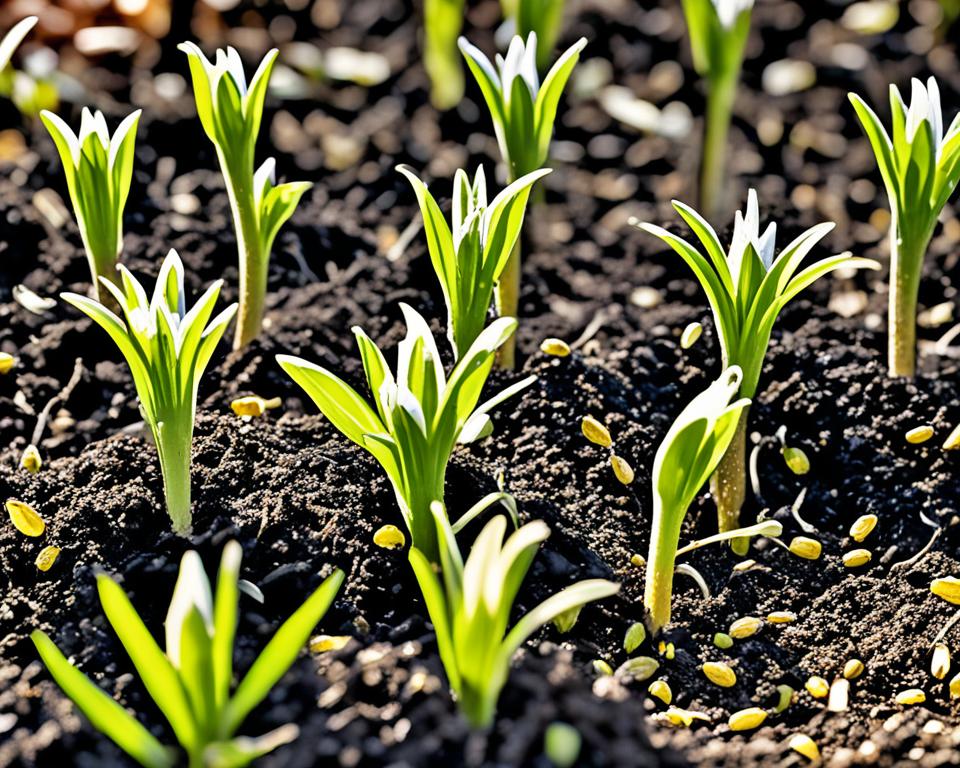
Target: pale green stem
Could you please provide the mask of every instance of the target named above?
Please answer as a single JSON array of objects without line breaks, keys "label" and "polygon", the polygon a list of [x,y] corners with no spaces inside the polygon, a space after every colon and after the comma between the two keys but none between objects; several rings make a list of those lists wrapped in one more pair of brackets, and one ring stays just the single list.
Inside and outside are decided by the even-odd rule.
[{"label": "pale green stem", "polygon": [[[719,533],[735,530],[740,527],[740,512],[746,497],[746,448],[748,407],[744,407],[741,412],[735,433],[724,455],[711,478],[710,484],[711,492],[717,507]],[[749,538],[741,537],[731,540],[730,547],[738,555],[745,555],[749,547]]]},{"label": "pale green stem", "polygon": [[463,680],[459,693],[458,708],[473,730],[487,730],[493,723],[496,709],[496,705],[500,690],[491,691],[489,686],[476,688]]},{"label": "pale green stem", "polygon": [[426,478],[421,475],[416,483],[407,483],[412,487],[410,495],[405,499],[397,489],[397,498],[412,540],[411,544],[419,549],[431,563],[440,563],[436,524],[431,511],[431,504],[435,501],[444,502],[444,480],[445,470],[441,469],[433,478]]},{"label": "pale green stem", "polygon": [[164,487],[164,492],[168,515],[171,519],[174,532],[180,536],[190,535],[192,523],[191,500],[191,452],[193,425],[191,420],[178,424],[172,419],[167,422],[158,423],[152,431],[159,457]]},{"label": "pale green stem", "polygon": [[726,160],[728,153],[728,138],[738,80],[738,72],[731,75],[722,75],[707,81],[708,89],[700,171],[700,208],[707,221],[717,217],[719,204],[726,190]]},{"label": "pale green stem", "polygon": [[918,293],[923,261],[930,237],[904,238],[895,213],[890,229],[891,266],[890,271],[888,321],[888,368],[890,377],[911,377],[915,374],[916,358],[916,324]]},{"label": "pale green stem", "polygon": [[[497,284],[496,299],[497,314],[501,317],[509,317],[518,318],[519,300],[521,277],[521,241],[519,236]],[[516,330],[501,347],[498,353],[497,361],[500,368],[507,370],[513,370],[516,365]]]},{"label": "pale green stem", "polygon": [[457,106],[463,97],[465,87],[461,56],[457,44],[457,38],[462,26],[465,0],[424,0],[424,34],[425,42],[423,55],[424,65],[431,82],[430,100],[434,107],[439,110],[447,110]]},{"label": "pale green stem", "polygon": [[670,622],[674,570],[681,525],[687,510],[667,510],[662,507],[659,498],[655,496],[650,542],[646,567],[644,602],[647,627],[653,636]]}]

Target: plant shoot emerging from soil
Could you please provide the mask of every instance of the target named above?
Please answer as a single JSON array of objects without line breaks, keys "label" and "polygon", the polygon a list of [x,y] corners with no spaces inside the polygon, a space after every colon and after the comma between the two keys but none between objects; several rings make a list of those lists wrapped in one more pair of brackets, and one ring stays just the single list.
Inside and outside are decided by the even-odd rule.
[{"label": "plant shoot emerging from soil", "polygon": [[485,326],[495,284],[499,282],[521,232],[526,206],[533,184],[551,171],[544,169],[525,175],[502,191],[488,204],[486,181],[482,166],[478,168],[472,183],[464,170],[458,170],[455,176],[451,227],[445,220],[438,204],[425,185],[406,165],[397,169],[408,178],[415,191],[423,217],[431,261],[441,285],[448,312],[447,334],[456,359],[472,345]]},{"label": "plant shoot emerging from soil", "polygon": [[688,508],[721,460],[737,431],[741,416],[750,403],[745,397],[730,403],[742,385],[742,371],[733,365],[687,405],[674,422],[656,453],[652,472],[654,510],[647,564],[644,601],[648,627],[654,635],[670,622],[673,577],[681,527]]},{"label": "plant shoot emerging from soil", "polygon": [[[484,54],[462,37],[459,42],[460,48],[480,88],[491,116],[503,161],[507,168],[508,181],[512,183],[546,165],[560,96],[587,41],[582,38],[561,55],[545,77],[541,86],[536,64],[537,36],[532,31],[525,42],[517,35],[511,42],[506,57],[496,56],[496,67]],[[521,274],[519,244],[509,259],[497,287],[497,308],[500,317],[517,317]],[[502,367],[510,369],[515,365],[515,339],[510,339],[502,351],[500,361]]]},{"label": "plant shoot emerging from soil", "polygon": [[442,577],[436,574],[432,560],[415,546],[410,549],[409,557],[422,591],[425,603],[436,632],[439,651],[449,682],[462,714],[472,727],[483,730],[492,724],[500,692],[507,681],[512,656],[528,637],[560,615],[617,593],[620,585],[601,579],[584,580],[568,587],[539,604],[507,631],[514,600],[539,546],[550,534],[543,521],[534,521],[519,528],[504,541],[507,519],[500,514],[489,521],[476,539],[465,563],[442,504],[435,502],[430,506],[439,539]]},{"label": "plant shoot emerging from soil", "polygon": [[[317,623],[323,618],[344,580],[343,572],[336,569],[277,631],[231,695],[233,651],[238,618],[239,589],[238,578],[243,549],[237,542],[229,542],[223,550],[215,596],[197,552],[186,551],[165,621],[165,651],[159,647],[117,581],[102,573],[96,577],[101,606],[152,699],[169,723],[192,768],[215,766],[242,767],[298,736],[298,728],[290,723],[257,738],[233,736],[246,717],[265,697],[291,666]],[[135,717],[73,666],[45,633],[37,629],[30,635],[42,659],[55,681],[94,725],[135,760],[148,768],[171,768],[179,763],[173,750],[161,744]]]},{"label": "plant shoot emerging from soil", "polygon": [[131,186],[137,128],[141,112],[137,110],[124,118],[111,138],[103,114],[83,107],[79,134],[75,134],[61,118],[49,111],[41,112],[40,117],[54,141],[64,169],[68,190],[88,260],[94,297],[100,299],[100,277],[116,282],[116,268],[123,244],[123,213]]},{"label": "plant shoot emerging from soil", "polygon": [[[674,200],[673,206],[700,241],[706,255],[686,241],[655,225],[639,224],[641,228],[659,237],[678,253],[693,271],[707,295],[719,337],[724,368],[734,365],[742,370],[741,396],[754,398],[773,325],[782,308],[798,294],[822,276],[841,267],[879,269],[879,264],[871,260],[840,255],[831,256],[800,270],[804,258],[833,227],[833,223],[822,223],[801,234],[776,256],[775,251],[776,224],[771,222],[761,236],[758,201],[755,191],[749,190],[746,213],[736,212],[732,243],[726,253],[714,230],[702,216],[685,204]],[[740,511],[745,499],[746,477],[746,445],[748,408],[744,407],[730,447],[711,480],[711,490],[718,507],[719,531],[724,532],[738,528]],[[745,554],[748,540],[734,540],[733,547],[738,554]]]},{"label": "plant shoot emerging from soil", "polygon": [[463,97],[465,85],[461,59],[458,53],[457,41],[462,28],[465,11],[465,0],[424,0],[423,63],[430,80],[430,101],[436,109],[444,111],[456,107]]},{"label": "plant shoot emerging from soil", "polygon": [[682,0],[689,33],[694,69],[706,80],[707,100],[701,160],[699,202],[707,217],[716,216],[726,180],[725,161],[728,151],[727,143],[732,114],[746,43],[749,35],[753,0]]},{"label": "plant shoot emerging from soil", "polygon": [[[375,409],[348,384],[324,368],[292,356],[278,355],[278,363],[305,391],[338,430],[377,459],[389,477],[414,546],[434,562],[438,562],[437,531],[430,509],[431,502],[443,499],[446,468],[456,443],[466,443],[489,434],[493,427],[487,412],[497,405],[530,385],[535,379],[532,375],[510,386],[482,404],[477,405],[497,351],[516,328],[516,320],[501,317],[482,332],[446,377],[433,333],[422,316],[406,304],[400,304],[407,326],[406,338],[399,344],[396,377],[389,369],[383,353],[358,326],[353,328],[359,347],[369,387],[375,402]],[[505,500],[503,493],[493,493],[467,512],[458,527],[483,510],[476,508]]]},{"label": "plant shoot emerging from soil", "polygon": [[234,349],[242,348],[259,335],[263,319],[270,254],[273,243],[281,227],[293,214],[302,196],[313,185],[307,181],[276,184],[274,159],[270,157],[254,172],[255,148],[261,122],[269,78],[278,54],[276,49],[268,51],[248,85],[239,55],[235,49],[217,50],[214,63],[210,62],[195,44],[186,41],[178,47],[188,56],[198,115],[205,132],[215,147],[230,201],[239,252],[240,280],[240,307],[233,345]]},{"label": "plant shoot emerging from soil", "polygon": [[915,371],[917,298],[924,257],[942,209],[953,194],[960,179],[960,113],[944,132],[939,89],[932,76],[925,87],[919,80],[913,79],[909,110],[896,86],[890,85],[891,133],[887,133],[877,115],[858,95],[850,93],[849,97],[873,149],[886,190],[891,210],[890,239],[891,259],[888,318],[888,367],[890,376],[912,376]]},{"label": "plant shoot emerging from soil", "polygon": [[152,298],[148,298],[145,289],[123,265],[119,266],[121,288],[101,277],[101,283],[112,295],[122,312],[123,320],[97,301],[72,293],[64,293],[61,298],[86,314],[107,332],[119,348],[130,368],[144,419],[151,431],[160,459],[167,509],[176,533],[187,536],[191,526],[191,447],[199,380],[236,310],[233,304],[210,320],[223,281],[215,281],[188,312],[185,305],[184,268],[176,251],[171,250],[163,261]]}]

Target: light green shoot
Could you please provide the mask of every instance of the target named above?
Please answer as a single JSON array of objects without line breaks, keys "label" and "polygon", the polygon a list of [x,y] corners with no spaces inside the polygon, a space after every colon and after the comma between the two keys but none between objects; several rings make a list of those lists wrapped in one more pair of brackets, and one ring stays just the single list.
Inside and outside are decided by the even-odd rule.
[{"label": "light green shoot", "polygon": [[916,322],[918,293],[924,257],[941,212],[960,182],[960,114],[944,129],[939,90],[935,79],[930,77],[925,88],[919,80],[913,78],[911,102],[908,110],[896,86],[890,85],[892,132],[888,134],[875,113],[858,95],[850,93],[849,97],[873,149],[887,193],[891,211],[890,240],[891,260],[888,319],[888,367],[890,376],[913,376],[916,364]]},{"label": "light green shoot", "polygon": [[38,17],[34,16],[29,16],[22,19],[9,30],[0,41],[0,71],[4,70],[10,62],[14,53],[26,36],[38,22]]},{"label": "light green shoot", "polygon": [[[875,261],[843,255],[830,256],[800,270],[804,258],[835,225],[823,222],[801,234],[775,257],[776,224],[772,223],[760,234],[759,209],[756,192],[749,190],[746,214],[736,212],[732,244],[726,252],[712,227],[695,210],[675,200],[673,206],[698,238],[706,255],[686,241],[655,225],[641,223],[639,227],[659,237],[678,253],[693,271],[705,292],[711,307],[721,346],[723,367],[738,366],[742,371],[741,395],[754,398],[773,325],[781,310],[798,294],[822,276],[839,268],[880,268]],[[748,409],[744,408],[738,428],[728,451],[713,477],[711,490],[718,507],[720,532],[738,529],[740,510],[745,499],[746,477],[746,426]],[[733,549],[742,555],[746,550],[747,540],[735,540]]]},{"label": "light green shoot", "polygon": [[[407,326],[406,338],[399,345],[396,377],[388,368],[384,355],[359,327],[354,328],[367,379],[375,404],[374,408],[346,382],[324,368],[295,357],[278,355],[278,363],[306,392],[335,427],[354,443],[368,451],[382,466],[390,480],[414,545],[435,562],[438,558],[436,527],[429,508],[433,501],[443,499],[446,468],[456,443],[468,443],[491,433],[493,427],[487,412],[536,380],[532,375],[510,386],[478,406],[482,391],[493,364],[495,353],[515,328],[516,320],[501,317],[483,331],[446,377],[434,336],[424,318],[406,304],[400,304]],[[479,503],[486,506],[506,499],[503,493],[489,495]],[[481,511],[475,506],[465,514],[458,528]]]},{"label": "light green shoot", "polygon": [[718,206],[725,192],[725,160],[729,150],[727,144],[733,109],[745,48],[749,33],[753,0],[682,0],[689,33],[692,56],[695,69],[706,81],[707,99],[700,172],[700,207],[707,217],[719,215]]},{"label": "light green shoot", "polygon": [[[97,575],[97,587],[102,607],[149,694],[170,725],[192,768],[240,768],[297,737],[298,727],[289,723],[257,738],[234,735],[246,716],[260,703],[291,666],[313,630],[331,605],[345,577],[342,571],[336,569],[277,631],[231,695],[234,640],[237,626],[239,597],[238,578],[243,549],[233,540],[223,550],[215,596],[198,554],[189,550],[184,556],[165,622],[165,651],[159,647],[118,582],[104,574]],[[53,679],[93,725],[145,768],[169,768],[181,764],[175,750],[160,743],[136,718],[69,662],[45,632],[36,629],[30,636]]]},{"label": "light green shoot", "polygon": [[424,66],[430,80],[430,100],[436,109],[444,111],[456,107],[463,97],[465,83],[461,60],[457,48],[457,40],[461,32],[465,10],[465,0],[424,0],[424,49],[423,54]]},{"label": "light green shoot", "polygon": [[73,293],[62,293],[62,299],[86,314],[106,331],[119,348],[130,369],[144,419],[151,431],[159,456],[168,513],[176,533],[187,536],[191,528],[191,448],[199,381],[236,309],[235,303],[210,320],[223,281],[215,281],[187,313],[185,305],[183,265],[176,251],[171,250],[162,264],[152,298],[148,298],[145,289],[123,265],[119,266],[121,288],[101,277],[101,283],[115,299],[122,313],[122,319],[95,300]]},{"label": "light green shoot", "polygon": [[421,588],[430,619],[434,626],[441,659],[461,713],[473,728],[484,729],[492,725],[499,695],[507,680],[512,656],[530,636],[561,614],[617,593],[620,585],[601,579],[581,581],[546,599],[524,616],[508,631],[513,603],[539,546],[550,534],[542,520],[529,523],[514,531],[504,543],[507,520],[499,515],[491,519],[480,532],[465,563],[442,505],[436,501],[431,508],[440,544],[442,578],[438,577],[431,558],[415,546],[410,549],[409,557]]},{"label": "light green shoot", "polygon": [[441,285],[448,312],[447,333],[456,359],[471,346],[485,326],[495,284],[499,281],[520,235],[526,208],[532,185],[551,171],[542,169],[522,177],[502,191],[488,204],[486,182],[482,166],[478,168],[472,184],[464,170],[458,170],[455,175],[451,227],[445,220],[438,204],[423,182],[405,165],[397,168],[409,179],[417,196],[423,218],[431,261]]},{"label": "light green shoot", "polygon": [[278,54],[276,48],[268,52],[248,85],[239,55],[235,49],[217,50],[214,64],[210,62],[195,44],[185,41],[179,47],[188,57],[199,118],[206,134],[215,147],[230,201],[239,252],[240,276],[240,310],[233,343],[234,350],[244,347],[259,335],[264,313],[270,252],[280,228],[293,214],[302,196],[313,185],[308,182],[276,184],[274,159],[269,158],[254,172],[255,148],[260,128],[269,78]]},{"label": "light green shoot", "polygon": [[123,215],[132,180],[136,134],[141,111],[137,110],[123,120],[111,139],[103,113],[83,108],[79,136],[60,118],[50,111],[42,111],[40,117],[54,141],[62,162],[69,193],[89,264],[94,297],[99,298],[99,277],[115,282],[117,262],[122,250],[123,238]]},{"label": "light green shoot", "polygon": [[644,601],[648,629],[655,634],[670,622],[674,570],[682,524],[689,507],[720,462],[735,434],[742,414],[751,402],[745,397],[730,403],[742,385],[742,372],[737,366],[726,368],[721,376],[687,405],[671,426],[655,456],[652,475],[653,489],[653,516],[646,574]]},{"label": "light green shoot", "polygon": [[565,0],[514,0],[510,2],[500,0],[504,16],[513,22],[515,34],[525,38],[531,33],[536,33],[537,47],[536,60],[538,68],[542,70],[548,66],[562,28]]},{"label": "light green shoot", "polygon": [[[459,39],[460,48],[480,88],[491,116],[503,161],[507,168],[508,181],[512,183],[546,165],[560,97],[587,41],[583,37],[565,52],[548,72],[541,85],[536,66],[537,37],[531,32],[525,44],[521,37],[515,35],[505,57],[496,56],[496,66],[481,52],[464,38]],[[500,317],[518,317],[521,270],[520,248],[518,243],[504,269],[497,287],[497,309]],[[501,351],[500,366],[511,370],[515,365],[515,340],[511,338]]]}]

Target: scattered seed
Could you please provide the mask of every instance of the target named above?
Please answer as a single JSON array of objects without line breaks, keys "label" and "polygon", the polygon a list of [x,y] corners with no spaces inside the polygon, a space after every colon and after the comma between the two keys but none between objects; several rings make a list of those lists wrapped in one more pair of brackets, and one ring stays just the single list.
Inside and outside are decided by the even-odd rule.
[{"label": "scattered seed", "polygon": [[635,476],[634,471],[626,460],[616,454],[612,454],[610,458],[612,468],[616,477],[622,484],[627,485],[632,483]]},{"label": "scattered seed", "polygon": [[609,663],[601,659],[597,659],[592,662],[593,669],[596,673],[602,676],[609,676],[615,674]]},{"label": "scattered seed", "polygon": [[822,546],[820,542],[814,539],[803,536],[797,536],[792,539],[789,546],[789,551],[793,554],[804,559],[815,560],[820,557],[822,550]]},{"label": "scattered seed", "polygon": [[952,678],[949,684],[950,697],[951,699],[960,698],[960,673]]},{"label": "scattered seed", "polygon": [[795,447],[786,447],[780,450],[788,467],[795,475],[806,475],[810,469],[810,463],[808,457],[802,449]]},{"label": "scattered seed", "polygon": [[9,373],[15,366],[17,361],[15,357],[5,352],[0,352],[0,375]]},{"label": "scattered seed", "polygon": [[777,714],[781,713],[787,709],[792,702],[795,691],[791,686],[785,684],[777,685],[778,697],[778,702],[774,709]]},{"label": "scattered seed", "polygon": [[561,722],[552,722],[546,729],[544,735],[544,752],[553,768],[573,768],[577,763],[582,747],[582,738],[578,730],[572,725]]},{"label": "scattered seed", "polygon": [[268,400],[255,395],[251,395],[238,398],[233,400],[230,405],[236,415],[242,417],[259,417],[263,415],[266,410],[277,408],[281,405],[282,401],[279,397]]},{"label": "scattered seed", "polygon": [[826,697],[830,691],[830,687],[826,680],[819,676],[812,676],[805,682],[805,688],[812,697],[819,699]]},{"label": "scattered seed", "polygon": [[843,565],[848,568],[853,568],[862,566],[870,562],[872,555],[870,551],[865,549],[855,549],[843,554],[842,559]]},{"label": "scattered seed", "polygon": [[701,668],[704,674],[710,681],[719,686],[726,688],[732,687],[737,683],[737,678],[733,669],[725,663],[721,662],[705,662]]},{"label": "scattered seed", "polygon": [[650,286],[641,286],[634,289],[630,297],[630,302],[635,305],[643,309],[652,309],[659,305],[663,300],[660,292],[656,289]]},{"label": "scattered seed", "polygon": [[716,647],[722,649],[730,649],[734,644],[734,639],[725,633],[719,632],[713,636],[713,642]]},{"label": "scattered seed", "polygon": [[767,719],[767,712],[761,708],[755,707],[751,707],[736,712],[730,715],[728,722],[731,729],[735,731],[739,731],[752,730],[758,728]]},{"label": "scattered seed", "polygon": [[610,447],[612,444],[612,439],[609,431],[606,426],[592,416],[587,416],[583,418],[581,426],[582,432],[589,441],[603,447]]},{"label": "scattered seed", "polygon": [[652,657],[644,656],[640,656],[628,660],[621,665],[616,671],[616,677],[625,677],[634,679],[638,681],[645,681],[654,675],[660,666],[658,661]]},{"label": "scattered seed", "polygon": [[930,588],[932,593],[944,599],[953,604],[960,604],[960,579],[950,576],[934,579]]},{"label": "scattered seed", "polygon": [[743,572],[747,571],[756,566],[756,561],[752,559],[749,559],[741,561],[733,566],[733,570],[736,572]]},{"label": "scattered seed", "polygon": [[643,567],[646,563],[645,558],[639,554],[633,554],[630,559],[631,566],[639,567]]},{"label": "scattered seed", "polygon": [[792,736],[788,744],[789,748],[797,752],[808,759],[813,762],[818,762],[821,757],[820,751],[817,745],[812,738],[805,734],[797,734]]},{"label": "scattered seed", "polygon": [[568,633],[576,624],[580,614],[582,606],[576,606],[557,615],[552,621],[556,629],[562,634]]},{"label": "scattered seed", "polygon": [[543,340],[540,345],[540,350],[545,354],[562,358],[569,356],[571,352],[569,345],[564,341],[560,339],[551,337]]},{"label": "scattered seed", "polygon": [[631,625],[626,632],[623,644],[624,650],[629,654],[635,650],[643,643],[646,638],[646,629],[642,623],[636,622]]},{"label": "scattered seed", "polygon": [[728,633],[733,639],[744,639],[752,636],[758,632],[763,623],[759,618],[748,616],[735,620],[730,627]]},{"label": "scattered seed", "polygon": [[655,680],[648,688],[648,693],[652,696],[658,699],[667,705],[670,705],[672,701],[672,691],[668,683],[663,680]]},{"label": "scattered seed", "polygon": [[958,424],[949,435],[943,444],[943,449],[948,450],[955,450],[960,449],[960,424]]},{"label": "scattered seed", "polygon": [[897,693],[895,699],[896,703],[902,705],[911,705],[924,703],[926,699],[925,693],[921,690],[916,688],[912,688]]},{"label": "scattered seed", "polygon": [[931,665],[931,672],[934,677],[941,680],[949,673],[951,665],[951,656],[949,648],[944,643],[937,643],[934,648]]},{"label": "scattered seed", "polygon": [[849,680],[857,679],[864,671],[864,665],[861,660],[854,658],[846,662],[843,669],[843,677]]},{"label": "scattered seed", "polygon": [[669,660],[673,660],[675,657],[675,647],[672,642],[668,643],[661,640],[658,646],[659,654]]},{"label": "scattered seed", "polygon": [[51,545],[44,547],[38,555],[35,562],[37,568],[41,571],[46,572],[54,565],[61,551],[59,547]]},{"label": "scattered seed", "polygon": [[797,620],[796,614],[788,611],[775,611],[768,614],[767,619],[768,622],[776,624],[791,623]]},{"label": "scattered seed", "polygon": [[848,707],[850,684],[849,680],[842,678],[837,678],[831,685],[829,691],[828,710],[832,712],[844,712]]},{"label": "scattered seed", "polygon": [[873,514],[868,514],[859,517],[851,526],[849,534],[857,543],[862,542],[874,529],[878,521],[878,517]]},{"label": "scattered seed", "polygon": [[7,499],[5,506],[10,518],[17,530],[27,536],[38,537],[42,535],[45,529],[45,522],[32,507],[24,502],[13,499]]},{"label": "scattered seed", "polygon": [[310,639],[308,647],[309,651],[313,653],[322,653],[332,651],[340,650],[345,647],[352,637],[349,636],[318,635]]},{"label": "scattered seed", "polygon": [[379,547],[392,550],[405,547],[405,535],[394,525],[388,524],[382,526],[374,533],[373,540],[374,544]]},{"label": "scattered seed", "polygon": [[911,429],[905,433],[906,441],[912,444],[920,444],[929,440],[934,434],[934,430],[932,426],[928,425],[922,425]]},{"label": "scattered seed", "polygon": [[696,720],[710,722],[710,717],[704,713],[683,709],[672,706],[665,712],[654,716],[659,720],[665,720],[676,726],[688,727]]},{"label": "scattered seed", "polygon": [[697,322],[692,322],[685,327],[681,335],[680,344],[682,349],[689,349],[699,339],[702,334],[703,328],[701,323]]},{"label": "scattered seed", "polygon": [[21,456],[19,464],[20,468],[26,470],[32,474],[36,474],[42,466],[42,460],[39,451],[35,445],[31,444],[26,447]]}]

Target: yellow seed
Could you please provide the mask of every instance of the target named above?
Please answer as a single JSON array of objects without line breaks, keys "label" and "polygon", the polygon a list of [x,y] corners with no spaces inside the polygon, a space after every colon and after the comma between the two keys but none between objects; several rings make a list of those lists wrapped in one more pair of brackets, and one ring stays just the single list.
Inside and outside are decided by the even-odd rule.
[{"label": "yellow seed", "polygon": [[16,358],[8,353],[0,352],[0,374],[6,374],[16,366]]},{"label": "yellow seed", "polygon": [[744,639],[752,636],[758,632],[762,626],[762,622],[759,618],[748,616],[735,620],[730,627],[728,633],[733,639]]},{"label": "yellow seed", "polygon": [[782,454],[789,469],[796,475],[804,475],[808,473],[810,469],[810,463],[808,457],[802,449],[794,447],[787,447],[782,449]]},{"label": "yellow seed", "polygon": [[672,705],[667,711],[655,717],[665,720],[676,726],[688,727],[696,720],[710,722],[709,716],[703,713],[679,708]]},{"label": "yellow seed", "polygon": [[932,593],[944,599],[953,604],[960,604],[960,580],[955,577],[950,576],[934,579],[930,588]]},{"label": "yellow seed", "polygon": [[703,328],[700,322],[692,322],[685,327],[681,335],[680,344],[682,349],[689,349],[701,336]]},{"label": "yellow seed", "polygon": [[818,762],[821,757],[820,751],[813,739],[805,734],[797,734],[792,736],[788,744],[789,748],[795,751],[813,762]]},{"label": "yellow seed", "polygon": [[707,662],[702,665],[702,670],[707,678],[716,685],[727,688],[732,687],[736,684],[737,678],[733,669],[728,665],[722,662]]},{"label": "yellow seed", "polygon": [[25,535],[33,537],[38,537],[43,534],[45,528],[45,524],[43,520],[35,510],[29,505],[23,502],[13,499],[8,499],[5,504],[8,513],[15,527],[19,531]]},{"label": "yellow seed", "polygon": [[775,611],[768,614],[767,619],[768,622],[777,624],[794,622],[797,618],[796,614],[788,611]]},{"label": "yellow seed", "polygon": [[38,555],[35,562],[37,568],[42,571],[48,571],[55,563],[61,551],[59,547],[51,545],[44,547]]},{"label": "yellow seed", "polygon": [[735,731],[739,731],[752,730],[761,726],[767,717],[767,712],[761,708],[755,707],[751,707],[736,712],[730,715],[728,722],[731,729]]},{"label": "yellow seed", "polygon": [[747,571],[756,566],[756,561],[752,559],[749,559],[741,561],[733,566],[733,571],[738,572],[743,572]]},{"label": "yellow seed", "polygon": [[951,663],[951,655],[948,647],[942,643],[937,643],[934,648],[931,665],[931,672],[934,677],[943,680],[950,671]]},{"label": "yellow seed", "polygon": [[309,642],[308,649],[314,653],[321,653],[339,650],[346,646],[352,637],[348,636],[341,636],[319,635],[312,638]]},{"label": "yellow seed", "polygon": [[385,549],[399,549],[404,547],[405,543],[405,536],[397,527],[391,524],[387,524],[380,527],[375,533],[373,539],[375,545]]},{"label": "yellow seed", "polygon": [[564,341],[560,339],[551,337],[543,340],[540,345],[540,350],[545,354],[558,357],[566,357],[570,355],[571,350],[568,344]]},{"label": "yellow seed", "polygon": [[896,694],[895,700],[897,704],[904,705],[911,705],[924,703],[926,699],[925,693],[922,690],[915,688],[902,691]]},{"label": "yellow seed", "polygon": [[839,678],[834,680],[830,686],[828,702],[827,706],[829,711],[836,712],[843,712],[848,708],[850,685],[849,679]]},{"label": "yellow seed", "polygon": [[862,542],[874,529],[878,521],[878,517],[873,514],[868,514],[859,517],[851,526],[849,534],[856,542]]},{"label": "yellow seed", "polygon": [[931,438],[934,434],[934,430],[932,426],[928,425],[922,425],[917,427],[913,428],[906,432],[905,437],[908,442],[912,444],[920,444],[925,442]]},{"label": "yellow seed", "polygon": [[648,693],[652,696],[658,699],[667,705],[670,705],[672,701],[672,691],[668,683],[663,680],[657,680],[650,684],[648,688]]},{"label": "yellow seed", "polygon": [[654,675],[660,667],[659,663],[655,658],[644,656],[640,656],[628,660],[619,667],[616,672],[618,677],[622,676],[634,679],[640,681],[645,681]]},{"label": "yellow seed", "polygon": [[36,474],[42,466],[42,460],[36,445],[30,444],[26,448],[21,456],[19,464],[20,468],[25,469],[32,474]]},{"label": "yellow seed", "polygon": [[642,567],[646,564],[646,560],[642,555],[638,554],[633,554],[630,559],[631,565],[638,567]]},{"label": "yellow seed", "polygon": [[641,622],[636,622],[629,627],[625,635],[623,646],[625,651],[629,654],[635,650],[643,643],[646,638],[646,631],[644,626]]},{"label": "yellow seed", "polygon": [[277,408],[281,405],[281,398],[273,398],[268,400],[255,395],[251,395],[238,398],[232,401],[230,405],[235,414],[242,417],[258,417],[263,415],[266,410]]},{"label": "yellow seed", "polygon": [[862,566],[870,562],[872,555],[870,551],[865,549],[856,549],[845,553],[842,557],[843,565],[848,568],[853,568]]},{"label": "yellow seed", "polygon": [[721,649],[730,649],[734,644],[733,638],[731,638],[727,633],[717,632],[712,639],[715,646]]},{"label": "yellow seed", "polygon": [[592,442],[603,447],[610,447],[612,444],[612,438],[606,426],[592,416],[587,416],[583,418],[581,426],[582,432],[587,439]]},{"label": "yellow seed", "polygon": [[805,688],[812,697],[819,699],[824,698],[829,694],[830,686],[824,678],[817,676],[812,676],[805,682]]},{"label": "yellow seed", "polygon": [[960,698],[960,673],[952,678],[949,684],[950,697],[951,699]]},{"label": "yellow seed", "polygon": [[774,709],[777,714],[781,713],[786,710],[793,701],[794,690],[790,685],[782,684],[777,686],[778,697],[778,702]]},{"label": "yellow seed", "polygon": [[635,476],[634,471],[627,461],[615,454],[611,454],[611,466],[616,477],[622,484],[627,485],[633,482]]},{"label": "yellow seed", "polygon": [[960,424],[958,424],[949,435],[943,444],[943,449],[948,450],[955,450],[960,449]]},{"label": "yellow seed", "polygon": [[789,551],[793,554],[804,559],[815,560],[820,557],[822,550],[822,546],[820,542],[814,539],[803,536],[797,536],[792,539],[789,546]]},{"label": "yellow seed", "polygon": [[864,671],[864,665],[861,660],[854,658],[846,662],[843,669],[843,677],[849,680],[857,679]]},{"label": "yellow seed", "polygon": [[595,672],[602,676],[608,676],[613,675],[614,672],[609,663],[601,659],[595,659],[592,663]]},{"label": "yellow seed", "polygon": [[663,656],[669,660],[673,660],[675,657],[675,647],[672,642],[668,643],[664,641],[660,641],[658,647],[659,655]]}]

